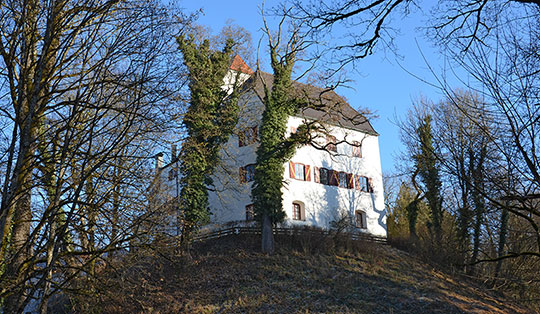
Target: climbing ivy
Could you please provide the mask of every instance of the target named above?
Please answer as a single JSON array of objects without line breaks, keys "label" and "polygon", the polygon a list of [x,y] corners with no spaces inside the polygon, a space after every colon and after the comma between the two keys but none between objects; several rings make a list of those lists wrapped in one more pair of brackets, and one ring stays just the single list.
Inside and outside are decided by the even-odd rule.
[{"label": "climbing ivy", "polygon": [[432,116],[426,115],[420,122],[416,130],[419,141],[419,153],[414,158],[416,167],[425,187],[425,197],[431,212],[431,222],[428,226],[435,236],[436,243],[440,243],[442,235],[442,221],[443,217],[442,200],[441,192],[442,186],[439,170],[439,165],[435,153],[435,149],[433,145],[433,135],[431,126]]},{"label": "climbing ivy", "polygon": [[294,97],[291,76],[295,60],[295,52],[290,52],[280,57],[277,52],[277,46],[271,44],[270,49],[271,64],[275,78],[270,92],[265,84],[264,110],[260,129],[260,144],[257,150],[257,163],[255,168],[254,183],[252,190],[252,195],[256,217],[263,224],[263,240],[262,251],[268,253],[273,253],[273,241],[271,225],[282,222],[286,215],[283,209],[283,197],[281,189],[283,180],[284,164],[293,156],[298,145],[307,143],[309,130],[304,126],[298,128],[298,132],[290,137],[286,137],[288,116],[294,115],[298,109],[304,102],[299,98]]},{"label": "climbing ivy", "polygon": [[179,204],[184,226],[182,236],[184,241],[189,240],[192,232],[198,225],[208,222],[209,218],[209,207],[207,186],[212,184],[211,175],[219,159],[219,149],[228,139],[238,120],[237,92],[233,92],[229,97],[226,91],[222,89],[231,58],[233,43],[232,39],[227,40],[224,48],[220,51],[211,49],[209,40],[205,40],[200,44],[196,44],[195,37],[192,34],[176,38],[183,56],[184,63],[188,70],[190,98],[189,105],[183,119],[183,123],[187,136],[184,142],[179,156],[180,188],[180,197]]}]

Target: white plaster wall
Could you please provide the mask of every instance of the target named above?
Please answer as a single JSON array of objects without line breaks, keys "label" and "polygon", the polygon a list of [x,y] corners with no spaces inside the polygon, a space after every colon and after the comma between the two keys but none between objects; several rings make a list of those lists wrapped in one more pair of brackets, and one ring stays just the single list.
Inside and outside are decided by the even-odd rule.
[{"label": "white plaster wall", "polygon": [[[284,196],[283,204],[287,217],[285,224],[313,225],[325,228],[329,227],[330,222],[337,219],[340,211],[354,216],[354,210],[363,210],[367,217],[367,229],[358,229],[379,236],[386,236],[386,220],[383,195],[382,175],[379,150],[378,137],[349,129],[327,126],[338,142],[345,139],[349,142],[357,141],[362,143],[362,158],[352,157],[352,146],[345,143],[339,144],[337,155],[308,146],[300,147],[291,161],[311,165],[311,182],[289,179],[289,167],[286,163],[284,175],[285,183],[283,188]],[[245,221],[245,206],[251,203],[251,182],[241,184],[239,180],[239,168],[248,164],[255,163],[257,143],[242,147],[238,147],[238,137],[234,134],[221,152],[222,162],[217,168],[214,178],[215,190],[209,193],[209,198],[213,223],[222,224],[233,221]],[[342,171],[372,178],[373,193],[364,192],[357,190],[319,184],[313,181],[314,167],[322,167],[338,171]],[[259,124],[264,108],[262,102],[254,93],[248,93],[241,98],[241,117],[237,129],[239,130]],[[292,201],[299,201],[305,204],[306,221],[292,221]],[[303,120],[298,117],[289,117],[288,128],[300,126]],[[322,145],[326,139],[323,135],[320,140]]]},{"label": "white plaster wall", "polygon": [[[244,183],[240,183],[239,168],[256,162],[256,151],[257,143],[252,144],[247,146],[239,147],[237,135],[232,135],[220,153],[221,163],[217,166],[213,177],[215,190],[209,192],[209,199],[212,216],[211,221],[217,224],[222,224],[233,221],[245,221],[245,206],[252,203],[251,198],[251,190],[252,182]],[[255,126],[259,124],[261,119],[264,108],[260,99],[254,92],[248,92],[239,99],[240,113],[240,118],[235,133],[246,128]]]},{"label": "white plaster wall", "polygon": [[[303,181],[289,178],[289,168],[287,164],[284,174],[285,184],[283,188],[284,196],[284,209],[288,217],[292,217],[292,202],[297,201],[304,202],[306,221],[299,221],[290,219],[287,223],[314,225],[327,228],[331,221],[339,219],[340,214],[347,213],[353,218],[355,210],[362,210],[366,213],[367,229],[357,229],[379,236],[386,236],[386,218],[385,214],[381,167],[378,140],[378,136],[365,134],[361,132],[343,128],[327,126],[331,134],[336,136],[337,143],[345,139],[350,143],[357,141],[362,143],[362,157],[352,157],[352,146],[346,143],[337,144],[337,153],[319,150],[311,146],[304,146],[298,149],[291,161],[311,166],[311,181]],[[358,190],[320,184],[315,182],[313,177],[314,167],[325,168],[354,174],[372,178],[373,193],[363,192]],[[297,117],[291,117],[288,122],[288,127],[296,127],[302,124],[302,119]],[[320,144],[326,144],[326,139],[323,135],[320,140]]]}]

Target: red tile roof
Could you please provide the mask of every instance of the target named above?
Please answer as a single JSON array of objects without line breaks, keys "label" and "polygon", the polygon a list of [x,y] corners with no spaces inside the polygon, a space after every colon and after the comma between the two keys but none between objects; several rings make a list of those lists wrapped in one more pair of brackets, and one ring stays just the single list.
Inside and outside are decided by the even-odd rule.
[{"label": "red tile roof", "polygon": [[244,73],[251,75],[254,74],[253,70],[245,63],[239,55],[235,55],[235,56],[230,67],[230,69]]}]

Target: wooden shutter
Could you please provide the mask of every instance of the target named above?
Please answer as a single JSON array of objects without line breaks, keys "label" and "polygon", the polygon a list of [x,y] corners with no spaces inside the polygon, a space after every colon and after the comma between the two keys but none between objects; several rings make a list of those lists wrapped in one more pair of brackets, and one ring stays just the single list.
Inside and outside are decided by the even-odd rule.
[{"label": "wooden shutter", "polygon": [[289,162],[289,172],[290,178],[295,178],[295,164],[293,162]]},{"label": "wooden shutter", "polygon": [[240,167],[239,169],[239,173],[240,183],[246,183],[246,169],[244,167]]},{"label": "wooden shutter", "polygon": [[360,190],[361,188],[360,181],[360,177],[359,175],[355,175],[354,177],[355,185],[356,190]]},{"label": "wooden shutter", "polygon": [[238,137],[239,147],[242,147],[246,145],[245,142],[245,135],[244,130],[241,130],[239,134],[238,133]]},{"label": "wooden shutter", "polygon": [[329,170],[329,185],[335,186],[339,186],[339,171]]},{"label": "wooden shutter", "polygon": [[362,157],[361,150],[361,143],[357,141],[353,141],[353,157]]},{"label": "wooden shutter", "polygon": [[258,126],[254,126],[252,130],[253,132],[253,141],[254,143],[258,141],[259,140],[258,135]]},{"label": "wooden shutter", "polygon": [[347,188],[351,189],[352,187],[353,189],[354,184],[353,179],[353,175],[349,173],[346,174],[347,178]]},{"label": "wooden shutter", "polygon": [[304,173],[305,177],[305,181],[311,181],[311,169],[310,165],[305,165],[305,171]]},{"label": "wooden shutter", "polygon": [[320,168],[316,167],[314,167],[314,182],[319,183],[320,183]]}]

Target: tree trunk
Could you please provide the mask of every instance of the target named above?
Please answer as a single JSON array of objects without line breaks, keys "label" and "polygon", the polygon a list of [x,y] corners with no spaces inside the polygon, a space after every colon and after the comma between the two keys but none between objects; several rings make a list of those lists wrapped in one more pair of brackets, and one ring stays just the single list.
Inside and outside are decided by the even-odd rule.
[{"label": "tree trunk", "polygon": [[268,214],[263,214],[262,221],[262,251],[263,253],[272,255],[274,252],[275,248],[274,239],[271,220]]},{"label": "tree trunk", "polygon": [[[509,216],[508,211],[506,208],[502,210],[501,217],[501,223],[499,237],[498,250],[497,254],[499,258],[500,257],[504,255],[504,248],[506,244],[507,231],[508,227],[508,222]],[[498,261],[497,262],[494,276],[496,280],[498,277],[502,267],[503,260],[502,259]]]}]

